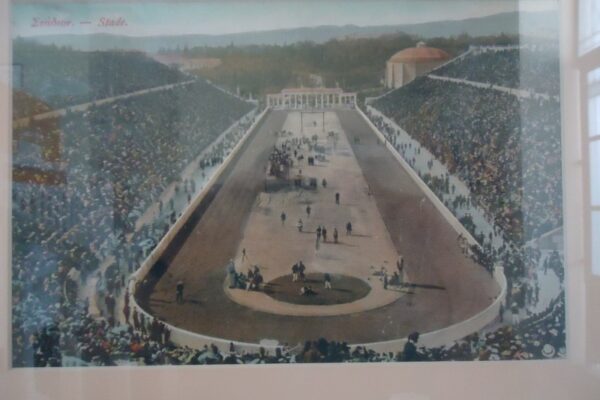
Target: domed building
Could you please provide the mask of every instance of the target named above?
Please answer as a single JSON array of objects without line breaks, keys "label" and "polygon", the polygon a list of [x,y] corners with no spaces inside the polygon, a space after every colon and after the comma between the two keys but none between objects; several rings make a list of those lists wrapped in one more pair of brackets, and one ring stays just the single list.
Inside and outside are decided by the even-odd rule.
[{"label": "domed building", "polygon": [[440,49],[429,47],[423,42],[419,42],[416,47],[404,49],[394,54],[386,63],[385,84],[386,87],[392,89],[398,88],[427,73],[433,69],[448,61],[451,57],[448,53]]}]

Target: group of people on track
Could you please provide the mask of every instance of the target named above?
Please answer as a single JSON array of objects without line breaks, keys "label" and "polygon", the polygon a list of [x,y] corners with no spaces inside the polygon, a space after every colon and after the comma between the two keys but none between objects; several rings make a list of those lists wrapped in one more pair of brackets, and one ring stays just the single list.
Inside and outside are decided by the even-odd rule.
[{"label": "group of people on track", "polygon": [[404,275],[404,271],[405,263],[404,258],[401,254],[396,262],[396,271],[393,271],[392,276],[388,275],[386,268],[382,267],[378,274],[383,284],[383,289],[387,290],[389,286],[401,287],[405,287]]}]

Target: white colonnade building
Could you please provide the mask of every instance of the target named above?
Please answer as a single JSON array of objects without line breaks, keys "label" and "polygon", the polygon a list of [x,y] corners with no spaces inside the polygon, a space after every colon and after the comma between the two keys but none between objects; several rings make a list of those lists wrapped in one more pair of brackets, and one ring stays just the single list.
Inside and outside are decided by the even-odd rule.
[{"label": "white colonnade building", "polygon": [[267,95],[267,106],[272,108],[281,109],[313,109],[336,108],[355,108],[357,98],[355,93],[348,93],[339,88],[285,88],[280,93]]}]

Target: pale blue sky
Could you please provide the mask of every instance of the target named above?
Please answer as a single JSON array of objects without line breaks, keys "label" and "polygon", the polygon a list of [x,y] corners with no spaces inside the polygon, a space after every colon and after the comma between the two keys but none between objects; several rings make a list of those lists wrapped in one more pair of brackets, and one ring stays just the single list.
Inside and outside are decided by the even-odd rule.
[{"label": "pale blue sky", "polygon": [[[461,19],[517,10],[526,11],[546,10],[556,8],[558,0],[528,0],[524,1],[508,0],[381,0],[284,1],[206,1],[198,3],[166,3],[74,4],[51,4],[42,5],[22,4],[12,5],[13,36],[27,36],[66,33],[74,34],[102,32],[135,36],[188,34],[202,33],[207,34],[218,34],[312,26],[353,24],[362,26],[415,23],[439,20]],[[42,20],[54,18],[73,21],[72,27],[31,27],[34,17]],[[123,17],[128,26],[114,27],[98,27],[97,23],[101,17],[110,18]],[[80,24],[88,20],[93,24]]]}]

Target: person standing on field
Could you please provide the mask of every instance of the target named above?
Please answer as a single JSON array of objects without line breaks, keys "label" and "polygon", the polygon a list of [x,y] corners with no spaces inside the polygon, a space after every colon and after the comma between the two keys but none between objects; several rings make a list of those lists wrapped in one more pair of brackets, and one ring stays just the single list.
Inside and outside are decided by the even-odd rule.
[{"label": "person standing on field", "polygon": [[324,276],[325,289],[332,289],[331,282],[331,277],[329,273],[325,273]]},{"label": "person standing on field", "polygon": [[183,301],[184,284],[181,280],[177,282],[176,287],[176,303],[179,304],[183,304],[184,300]]}]

